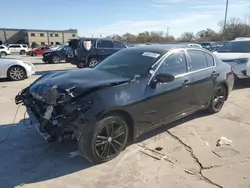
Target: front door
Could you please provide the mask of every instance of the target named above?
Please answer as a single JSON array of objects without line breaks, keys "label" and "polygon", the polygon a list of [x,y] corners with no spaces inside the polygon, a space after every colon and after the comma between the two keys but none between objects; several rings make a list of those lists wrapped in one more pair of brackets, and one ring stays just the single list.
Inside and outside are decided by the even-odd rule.
[{"label": "front door", "polygon": [[194,93],[192,99],[192,103],[191,103],[193,107],[198,108],[204,105],[206,105],[210,102],[212,95],[214,91],[216,80],[219,75],[216,71],[215,63],[214,58],[210,53],[204,52],[200,50],[187,50],[188,56],[189,69],[189,73],[191,77],[192,87],[193,85]]},{"label": "front door", "polygon": [[145,96],[149,96],[145,102],[147,107],[144,113],[145,119],[149,120],[149,127],[146,128],[149,129],[162,122],[170,121],[175,118],[181,115],[186,113],[191,107],[192,88],[189,84],[191,79],[187,73],[187,64],[185,54],[183,51],[176,51],[164,59],[155,74],[156,75],[160,73],[165,73],[174,75],[175,79],[171,82],[161,83],[157,83],[155,88],[149,85],[147,87],[145,91]]}]

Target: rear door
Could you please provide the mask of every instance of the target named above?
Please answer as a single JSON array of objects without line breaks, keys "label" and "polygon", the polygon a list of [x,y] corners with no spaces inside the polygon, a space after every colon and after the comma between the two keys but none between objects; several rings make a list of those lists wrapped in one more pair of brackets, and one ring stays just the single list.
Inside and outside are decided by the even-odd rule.
[{"label": "rear door", "polygon": [[208,104],[210,100],[214,90],[217,77],[219,76],[216,70],[215,62],[214,57],[210,54],[206,52],[204,52],[200,50],[196,50],[190,49],[191,50],[187,50],[188,56],[189,69],[189,73],[191,77],[192,87],[194,92],[193,93],[192,101],[191,105],[196,108]]},{"label": "rear door", "polygon": [[37,55],[42,55],[42,54],[44,51],[44,47],[41,47],[37,49]]},{"label": "rear door", "polygon": [[97,51],[97,55],[99,56],[100,60],[102,60],[111,55],[114,53],[115,53],[113,46],[113,42],[109,40],[104,40],[100,39],[102,40],[98,40],[96,45]]},{"label": "rear door", "polygon": [[21,48],[21,46],[19,45],[10,45],[9,48],[10,52],[13,53],[19,53]]}]

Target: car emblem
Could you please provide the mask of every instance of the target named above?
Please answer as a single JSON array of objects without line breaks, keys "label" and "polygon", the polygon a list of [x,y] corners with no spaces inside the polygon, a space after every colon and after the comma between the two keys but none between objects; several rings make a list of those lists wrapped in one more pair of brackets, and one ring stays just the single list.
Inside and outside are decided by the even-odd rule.
[{"label": "car emblem", "polygon": [[92,41],[84,41],[84,47],[88,52],[90,50],[92,45],[91,42]]}]

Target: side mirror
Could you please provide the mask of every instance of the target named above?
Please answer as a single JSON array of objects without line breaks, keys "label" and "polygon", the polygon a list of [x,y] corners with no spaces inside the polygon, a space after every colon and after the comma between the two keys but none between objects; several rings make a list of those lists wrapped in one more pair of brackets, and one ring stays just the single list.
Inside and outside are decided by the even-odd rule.
[{"label": "side mirror", "polygon": [[155,80],[157,83],[161,83],[172,82],[174,79],[175,78],[174,75],[167,73],[160,73],[155,76]]}]

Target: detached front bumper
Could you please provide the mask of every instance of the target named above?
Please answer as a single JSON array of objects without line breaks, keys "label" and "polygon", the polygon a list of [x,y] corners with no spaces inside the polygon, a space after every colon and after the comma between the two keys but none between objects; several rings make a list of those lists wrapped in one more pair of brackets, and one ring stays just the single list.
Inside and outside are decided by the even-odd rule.
[{"label": "detached front bumper", "polygon": [[44,132],[41,132],[40,129],[41,125],[39,121],[38,121],[36,117],[32,111],[31,108],[27,108],[27,113],[29,116],[30,121],[35,128],[42,137],[47,141],[49,141],[51,137],[48,133]]}]

